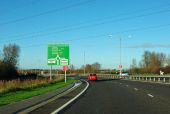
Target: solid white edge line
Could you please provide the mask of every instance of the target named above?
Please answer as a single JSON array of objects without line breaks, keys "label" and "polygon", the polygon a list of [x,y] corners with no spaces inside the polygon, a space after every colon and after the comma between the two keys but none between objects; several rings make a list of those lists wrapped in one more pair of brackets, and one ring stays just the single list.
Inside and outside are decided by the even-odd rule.
[{"label": "solid white edge line", "polygon": [[70,88],[63,93],[61,93],[56,96],[55,96],[52,98],[48,100],[34,106],[26,109],[17,113],[18,114],[26,114],[40,107],[45,105],[50,102],[51,102],[64,95],[71,91],[75,88],[79,86],[79,84],[83,83],[81,81],[80,83],[76,83],[73,85],[74,86]]},{"label": "solid white edge line", "polygon": [[154,96],[150,94],[147,94],[148,96],[153,98]]},{"label": "solid white edge line", "polygon": [[89,83],[88,82],[84,80],[87,84],[87,85],[84,90],[77,95],[69,101],[63,105],[62,106],[51,113],[49,114],[55,114],[59,112],[63,109],[70,104],[79,97],[86,91],[89,86]]}]

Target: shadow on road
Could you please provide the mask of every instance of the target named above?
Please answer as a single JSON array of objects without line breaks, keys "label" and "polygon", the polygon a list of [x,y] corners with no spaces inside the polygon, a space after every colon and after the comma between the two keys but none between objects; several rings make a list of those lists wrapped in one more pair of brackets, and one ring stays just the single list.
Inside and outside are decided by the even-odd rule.
[{"label": "shadow on road", "polygon": [[121,79],[98,79],[97,82],[110,81],[119,80]]}]

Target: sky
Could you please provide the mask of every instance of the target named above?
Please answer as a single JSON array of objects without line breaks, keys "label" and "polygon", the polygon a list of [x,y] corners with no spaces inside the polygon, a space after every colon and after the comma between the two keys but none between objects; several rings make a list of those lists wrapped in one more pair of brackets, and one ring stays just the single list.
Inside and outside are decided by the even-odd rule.
[{"label": "sky", "polygon": [[132,62],[132,59],[135,59],[139,62],[145,50],[149,51],[162,52],[169,56],[170,52],[170,0],[0,0],[0,54],[2,54],[3,45],[7,45],[10,43],[14,43],[20,46],[19,69],[32,69],[39,68],[43,69],[50,68],[47,64],[47,50],[48,44],[61,44],[65,43],[70,45],[70,61],[76,68],[80,68],[84,63],[84,52],[85,54],[85,64],[91,64],[98,61],[104,69],[116,69],[120,63],[120,37],[121,39],[121,63],[124,69],[129,68]]}]

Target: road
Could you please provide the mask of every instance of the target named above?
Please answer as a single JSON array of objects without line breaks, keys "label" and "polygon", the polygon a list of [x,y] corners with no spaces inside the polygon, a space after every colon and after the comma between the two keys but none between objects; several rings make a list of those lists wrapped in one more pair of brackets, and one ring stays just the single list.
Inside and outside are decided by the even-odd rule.
[{"label": "road", "polygon": [[96,82],[90,82],[90,86],[86,93],[82,96],[70,106],[65,109],[64,111],[60,112],[60,114],[170,114],[170,85],[155,84],[142,82],[129,81],[125,80],[116,80],[102,79]]}]

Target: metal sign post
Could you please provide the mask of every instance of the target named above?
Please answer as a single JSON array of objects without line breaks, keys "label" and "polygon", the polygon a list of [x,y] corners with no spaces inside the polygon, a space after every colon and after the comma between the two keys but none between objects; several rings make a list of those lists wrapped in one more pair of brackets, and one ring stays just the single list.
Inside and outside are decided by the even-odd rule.
[{"label": "metal sign post", "polygon": [[50,82],[52,79],[52,67],[51,65],[50,72]]},{"label": "metal sign post", "polygon": [[66,76],[66,69],[65,72],[65,83],[67,83]]},{"label": "metal sign post", "polygon": [[65,71],[65,83],[67,83],[66,74],[67,69],[68,71],[68,66],[63,66],[63,70]]},{"label": "metal sign post", "polygon": [[122,65],[121,64],[117,67],[120,69],[120,73],[119,73],[121,77],[122,73]]}]

